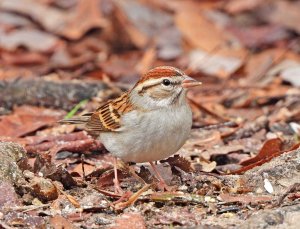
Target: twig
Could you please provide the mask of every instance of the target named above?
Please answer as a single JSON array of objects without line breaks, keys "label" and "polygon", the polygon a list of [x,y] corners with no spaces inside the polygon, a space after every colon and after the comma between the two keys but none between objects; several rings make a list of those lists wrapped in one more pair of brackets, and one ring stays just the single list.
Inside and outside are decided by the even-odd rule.
[{"label": "twig", "polygon": [[238,124],[236,122],[232,121],[228,121],[226,122],[214,124],[206,125],[199,126],[201,125],[196,126],[198,125],[193,125],[192,128],[194,129],[205,130],[209,130],[222,128],[227,127],[232,127],[230,128],[238,127]]},{"label": "twig", "polygon": [[116,204],[115,207],[116,210],[120,210],[130,206],[131,205],[133,205],[138,199],[141,194],[147,190],[153,185],[151,184],[147,184],[144,186],[130,197],[128,200],[128,201]]},{"label": "twig", "polygon": [[21,211],[25,213],[26,212],[34,210],[41,208],[48,207],[51,205],[49,204],[43,204],[41,205],[33,205],[25,206],[9,207],[5,207],[4,210],[9,211]]},{"label": "twig", "polygon": [[83,182],[87,181],[86,180],[85,170],[84,165],[84,160],[85,156],[83,153],[81,156],[81,163],[83,175]]},{"label": "twig", "polygon": [[58,187],[53,181],[52,183],[60,193],[64,195],[72,205],[76,208],[81,208],[81,205],[80,204],[73,196],[69,195]]},{"label": "twig", "polygon": [[294,184],[288,188],[288,189],[283,195],[279,197],[277,201],[273,204],[273,207],[276,207],[281,205],[283,201],[288,195],[289,194],[300,190],[300,183],[296,183]]}]

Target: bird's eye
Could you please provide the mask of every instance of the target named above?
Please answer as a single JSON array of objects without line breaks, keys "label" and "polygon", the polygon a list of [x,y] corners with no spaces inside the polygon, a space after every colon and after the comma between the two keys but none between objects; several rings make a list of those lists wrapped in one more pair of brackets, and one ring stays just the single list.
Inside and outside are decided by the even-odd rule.
[{"label": "bird's eye", "polygon": [[167,79],[163,79],[162,84],[165,86],[169,86],[171,83],[171,81]]}]

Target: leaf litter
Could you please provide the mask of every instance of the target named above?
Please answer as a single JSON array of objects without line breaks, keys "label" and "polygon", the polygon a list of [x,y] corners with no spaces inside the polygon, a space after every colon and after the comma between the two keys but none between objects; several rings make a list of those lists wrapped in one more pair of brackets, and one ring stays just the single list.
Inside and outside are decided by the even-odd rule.
[{"label": "leaf litter", "polygon": [[[299,132],[297,126],[300,119],[299,78],[299,15],[296,10],[299,6],[299,1],[280,0],[275,2],[255,1],[175,1],[165,2],[153,0],[108,1],[96,0],[82,1],[66,0],[62,1],[0,0],[0,92],[5,91],[0,100],[0,148],[2,158],[0,163],[1,189],[6,194],[0,197],[0,226],[5,228],[27,226],[38,227],[43,225],[55,228],[101,227],[112,228],[145,228],[215,226],[222,228],[237,227],[253,222],[253,217],[257,217],[258,209],[275,211],[284,204],[288,206],[286,213],[299,204],[299,191],[296,181],[299,176],[297,154],[299,146]],[[170,192],[161,192],[148,164],[121,166],[118,172],[126,196],[113,194],[113,159],[100,142],[87,135],[80,126],[61,126],[56,122],[66,115],[71,116],[92,111],[104,101],[115,97],[132,85],[144,71],[159,65],[173,65],[185,70],[188,74],[203,82],[203,87],[189,93],[189,101],[193,111],[193,130],[190,138],[177,155],[159,162],[157,166],[174,190]],[[42,86],[42,93],[35,94],[30,85],[50,85],[52,89]],[[22,150],[9,142],[14,142],[24,146]],[[91,80],[95,86],[91,87],[84,83]],[[283,217],[284,223],[289,223],[289,217]],[[27,156],[18,158],[20,151]],[[270,218],[263,218],[264,222],[269,222]],[[12,88],[6,85],[19,85]]]}]

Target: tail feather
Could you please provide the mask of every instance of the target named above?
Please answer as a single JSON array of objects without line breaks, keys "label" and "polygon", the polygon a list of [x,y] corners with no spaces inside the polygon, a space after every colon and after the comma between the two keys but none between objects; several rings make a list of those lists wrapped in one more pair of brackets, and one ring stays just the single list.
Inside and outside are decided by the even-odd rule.
[{"label": "tail feather", "polygon": [[79,116],[77,117],[73,117],[71,118],[58,121],[61,124],[85,124],[89,121],[90,117],[88,116]]}]

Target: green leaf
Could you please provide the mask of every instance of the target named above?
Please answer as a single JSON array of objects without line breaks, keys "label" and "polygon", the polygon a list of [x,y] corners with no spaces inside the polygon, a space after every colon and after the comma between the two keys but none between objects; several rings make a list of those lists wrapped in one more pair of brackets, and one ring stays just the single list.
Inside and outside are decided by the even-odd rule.
[{"label": "green leaf", "polygon": [[83,100],[80,102],[75,106],[74,107],[64,118],[67,119],[72,118],[77,112],[77,111],[85,105],[87,104],[88,100],[89,99],[84,99],[86,100]]}]

